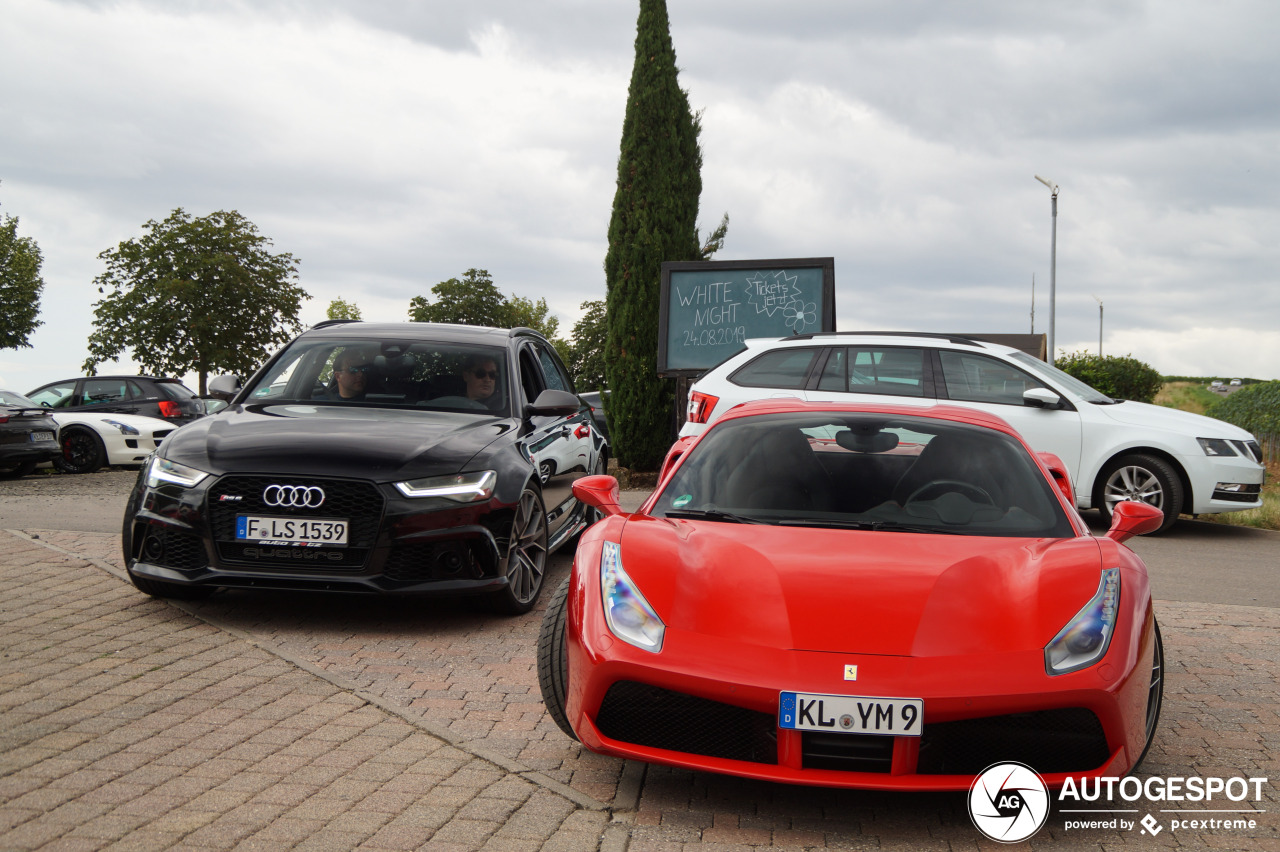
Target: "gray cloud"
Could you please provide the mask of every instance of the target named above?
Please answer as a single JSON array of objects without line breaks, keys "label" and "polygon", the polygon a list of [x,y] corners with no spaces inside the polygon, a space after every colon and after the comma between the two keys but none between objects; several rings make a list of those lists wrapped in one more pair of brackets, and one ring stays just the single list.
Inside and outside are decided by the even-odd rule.
[{"label": "gray cloud", "polygon": [[[1097,295],[1106,302],[1107,351],[1131,352],[1166,372],[1280,376],[1276,150],[1280,149],[1275,33],[1280,9],[1264,2],[1089,2],[1049,6],[1009,2],[765,2],[761,0],[674,0],[668,4],[683,83],[703,117],[705,159],[701,225],[711,227],[727,209],[732,220],[724,258],[835,256],[840,327],[981,331],[1027,331],[1035,274],[1037,331],[1048,323],[1049,197],[1034,173],[1061,183],[1056,338],[1061,348],[1097,348]],[[236,3],[31,0],[6,4],[6,26],[0,33],[0,73],[24,84],[0,92],[0,203],[46,253],[45,321],[32,350],[0,352],[0,383],[20,390],[80,372],[101,253],[180,205],[195,215],[236,208],[300,261],[310,322],[337,296],[358,302],[369,318],[402,319],[410,298],[472,266],[487,267],[504,290],[548,301],[568,329],[582,300],[604,297],[602,263],[634,37],[636,6],[591,0],[455,3],[272,0]]]}]

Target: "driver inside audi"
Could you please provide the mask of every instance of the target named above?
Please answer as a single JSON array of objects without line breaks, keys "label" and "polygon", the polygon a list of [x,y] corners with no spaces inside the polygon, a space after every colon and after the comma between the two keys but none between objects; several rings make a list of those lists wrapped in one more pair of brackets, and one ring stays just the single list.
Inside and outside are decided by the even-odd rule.
[{"label": "driver inside audi", "polygon": [[355,347],[350,347],[342,351],[335,359],[333,372],[334,381],[328,390],[328,398],[337,401],[363,401],[367,392],[368,374],[373,367],[365,350]]}]

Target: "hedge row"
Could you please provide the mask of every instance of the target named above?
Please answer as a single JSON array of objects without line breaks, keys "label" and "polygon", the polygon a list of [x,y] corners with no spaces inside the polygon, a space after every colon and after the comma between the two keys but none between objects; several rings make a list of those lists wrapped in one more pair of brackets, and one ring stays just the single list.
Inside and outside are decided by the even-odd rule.
[{"label": "hedge row", "polygon": [[1083,352],[1062,355],[1055,359],[1054,365],[1060,369],[1112,398],[1152,403],[1165,380],[1154,368],[1130,356],[1100,356]]},{"label": "hedge row", "polygon": [[1280,380],[1243,386],[1216,402],[1206,411],[1206,415],[1234,424],[1251,432],[1261,439],[1265,436],[1280,436]]}]

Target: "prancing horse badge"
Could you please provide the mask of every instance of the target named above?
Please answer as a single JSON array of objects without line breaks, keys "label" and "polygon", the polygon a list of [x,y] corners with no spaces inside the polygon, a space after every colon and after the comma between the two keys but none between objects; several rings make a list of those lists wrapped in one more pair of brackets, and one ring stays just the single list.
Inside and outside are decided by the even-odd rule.
[{"label": "prancing horse badge", "polygon": [[858,666],[847,664],[844,667],[844,679],[847,681],[856,681],[858,676]]}]

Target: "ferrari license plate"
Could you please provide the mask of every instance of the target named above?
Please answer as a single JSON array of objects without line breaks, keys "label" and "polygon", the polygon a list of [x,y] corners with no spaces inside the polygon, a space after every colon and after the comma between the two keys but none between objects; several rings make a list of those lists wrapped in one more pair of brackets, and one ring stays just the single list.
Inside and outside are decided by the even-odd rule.
[{"label": "ferrari license plate", "polygon": [[811,694],[792,692],[781,692],[779,706],[779,728],[839,733],[903,736],[920,736],[922,727],[923,700],[917,699]]},{"label": "ferrari license plate", "polygon": [[237,516],[236,539],[240,541],[264,544],[307,546],[345,546],[348,541],[348,523],[345,519],[323,518],[294,518],[263,516],[242,516]]}]

